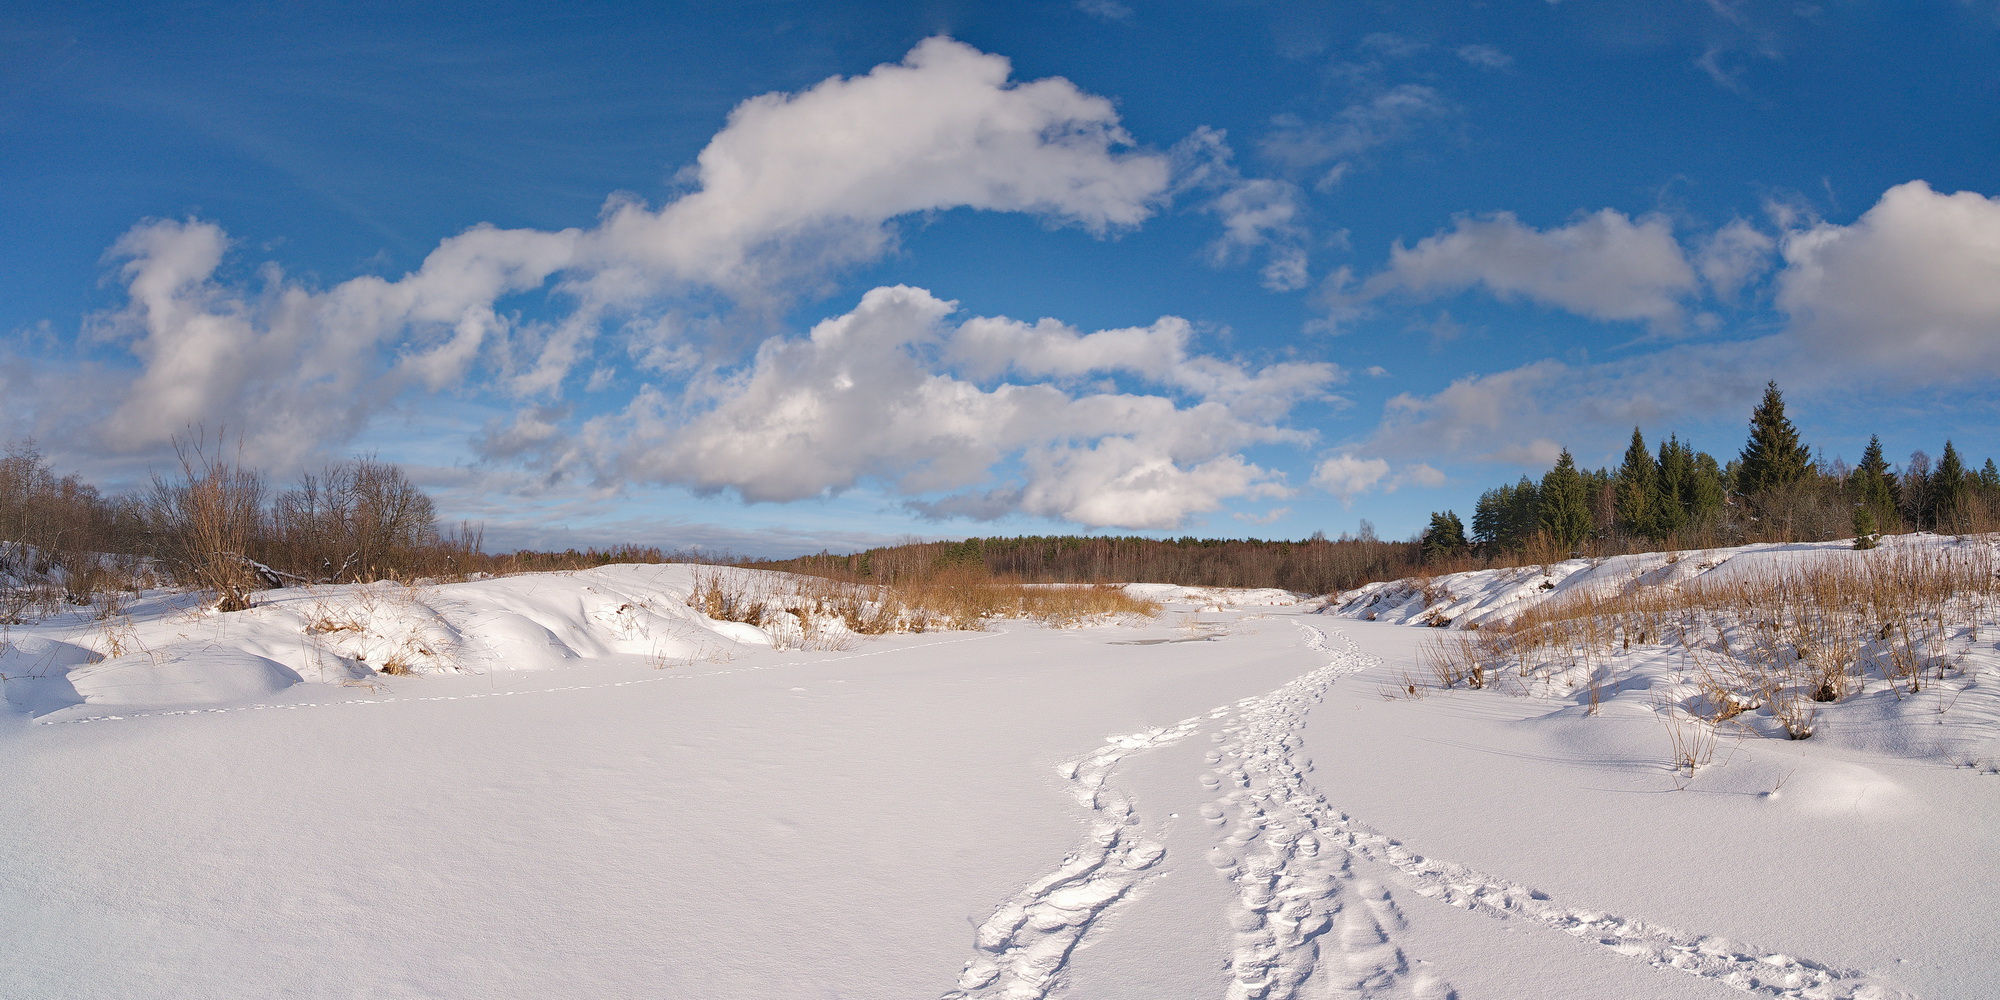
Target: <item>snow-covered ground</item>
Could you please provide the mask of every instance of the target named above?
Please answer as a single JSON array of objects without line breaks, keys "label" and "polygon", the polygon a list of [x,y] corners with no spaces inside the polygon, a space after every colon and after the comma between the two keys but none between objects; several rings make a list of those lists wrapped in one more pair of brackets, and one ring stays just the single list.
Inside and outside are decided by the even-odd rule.
[{"label": "snow-covered ground", "polygon": [[[688,567],[614,567],[429,588],[282,592],[252,612],[209,616],[159,594],[104,622],[81,617],[10,629],[0,661],[10,708],[0,719],[0,997],[1079,997],[1929,997],[1982,997],[2000,976],[2000,778],[1952,761],[1995,733],[1990,659],[1973,657],[1951,703],[1843,701],[1811,741],[1740,738],[1690,782],[1670,765],[1668,735],[1644,690],[1611,691],[1593,716],[1579,695],[1455,691],[1388,699],[1435,630],[1335,614],[1281,595],[1159,590],[1168,609],[1154,621],[1061,630],[1008,622],[986,631],[889,636],[806,650],[690,612]],[[1936,735],[1874,742],[1863,733],[1914,719]],[[391,657],[416,674],[376,674]]]}]

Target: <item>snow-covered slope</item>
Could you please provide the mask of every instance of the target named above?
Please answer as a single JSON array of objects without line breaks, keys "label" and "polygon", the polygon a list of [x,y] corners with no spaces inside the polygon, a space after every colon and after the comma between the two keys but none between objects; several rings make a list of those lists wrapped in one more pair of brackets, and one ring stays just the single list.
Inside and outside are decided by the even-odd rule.
[{"label": "snow-covered slope", "polygon": [[[447,585],[411,587],[393,583],[263,591],[249,611],[225,614],[206,611],[190,595],[158,592],[111,614],[75,611],[12,630],[0,647],[0,669],[10,706],[38,715],[75,703],[135,710],[203,706],[268,696],[301,683],[355,686],[374,682],[379,675],[549,670],[606,658],[642,659],[660,667],[730,656],[742,648],[774,645],[771,632],[735,622],[714,621],[687,607],[688,594],[703,568],[685,565],[624,565],[567,573],[531,574]],[[761,574],[731,570],[749,579]]]},{"label": "snow-covered slope", "polygon": [[1849,541],[1756,544],[1735,547],[1574,559],[1548,564],[1473,571],[1373,583],[1340,594],[1328,603],[1329,612],[1369,621],[1432,626],[1474,627],[1515,617],[1533,605],[1585,594],[1601,597],[1647,588],[1667,588],[1800,572],[1867,560],[1892,559],[1903,553],[1926,550],[1948,551],[1973,546],[1992,549],[1994,541],[1988,536],[1957,537],[1919,534],[1885,536],[1877,549],[1857,553]]},{"label": "snow-covered slope", "polygon": [[[423,647],[461,669],[262,687],[240,657],[255,656],[301,676],[314,594],[234,616],[192,615],[162,599],[132,608],[132,633],[184,677],[203,679],[202,704],[75,702],[0,719],[0,997],[216,997],[1159,998],[1972,997],[2000,978],[1999,778],[1854,742],[1742,739],[1690,784],[1671,765],[1667,732],[1638,692],[1615,692],[1591,715],[1582,694],[1463,692],[1385,699],[1439,631],[1348,619],[1242,595],[1192,594],[1155,621],[1058,630],[1004,622],[989,631],[863,638],[838,651],[737,643],[683,613],[688,571],[650,567],[488,581],[420,594],[420,610],[383,602],[358,629],[320,631],[321,654],[352,666]],[[90,699],[117,687],[89,680],[89,622],[71,635],[8,638],[42,663],[74,658]],[[149,665],[145,698],[182,697]],[[1972,691],[1935,716],[1957,726]]]}]

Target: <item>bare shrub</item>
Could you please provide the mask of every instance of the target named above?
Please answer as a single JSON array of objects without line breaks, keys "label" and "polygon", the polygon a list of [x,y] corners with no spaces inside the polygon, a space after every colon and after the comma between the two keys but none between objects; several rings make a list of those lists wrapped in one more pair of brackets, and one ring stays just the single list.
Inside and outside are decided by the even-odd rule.
[{"label": "bare shrub", "polygon": [[190,585],[215,592],[219,611],[246,610],[258,582],[248,552],[260,526],[264,485],[260,474],[222,457],[220,440],[211,446],[199,434],[191,440],[177,437],[174,444],[181,469],[180,477],[171,480],[155,475],[147,500],[147,513],[163,556],[178,577]]},{"label": "bare shrub", "polygon": [[[319,474],[305,474],[297,486],[280,494],[272,505],[272,559],[317,582],[367,582],[394,577],[417,562],[420,554],[438,543],[434,503],[395,465],[366,457],[329,466]],[[466,547],[464,538],[455,547]]]}]

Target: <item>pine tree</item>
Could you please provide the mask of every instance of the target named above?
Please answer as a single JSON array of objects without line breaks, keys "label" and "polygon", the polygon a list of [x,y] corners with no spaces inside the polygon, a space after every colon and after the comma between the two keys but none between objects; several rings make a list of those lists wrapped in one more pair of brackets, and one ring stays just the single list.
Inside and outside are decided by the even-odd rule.
[{"label": "pine tree", "polygon": [[1642,537],[1657,540],[1666,534],[1661,527],[1663,502],[1658,465],[1646,446],[1640,429],[1635,427],[1632,439],[1615,479],[1615,531],[1630,537]]},{"label": "pine tree", "polygon": [[1421,544],[1426,562],[1453,557],[1464,553],[1468,547],[1462,522],[1454,511],[1432,512],[1429,524],[1422,537]]},{"label": "pine tree", "polygon": [[1939,531],[1963,532],[1969,509],[1968,499],[1969,493],[1968,473],[1952,443],[1948,439],[1937,467],[1931,478],[1929,504],[1931,521]]},{"label": "pine tree", "polygon": [[1592,525],[1588,486],[1583,475],[1576,469],[1572,455],[1564,448],[1556,465],[1544,477],[1540,488],[1541,506],[1540,525],[1561,548],[1572,551],[1590,536]]},{"label": "pine tree", "polygon": [[1751,497],[1788,486],[1804,478],[1810,465],[1810,448],[1800,442],[1797,430],[1785,415],[1782,394],[1772,380],[1751,417],[1751,434],[1741,454],[1741,467],[1736,476],[1735,491],[1740,496]]},{"label": "pine tree", "polygon": [[1988,491],[2000,491],[2000,467],[1996,466],[1995,461],[1989,457],[1985,462],[1977,477],[1980,487]]},{"label": "pine tree", "polygon": [[1673,435],[1661,446],[1659,458],[1659,537],[1665,538],[1682,535],[1710,521],[1720,510],[1726,495],[1725,474],[1713,457],[1704,452],[1697,452]]}]

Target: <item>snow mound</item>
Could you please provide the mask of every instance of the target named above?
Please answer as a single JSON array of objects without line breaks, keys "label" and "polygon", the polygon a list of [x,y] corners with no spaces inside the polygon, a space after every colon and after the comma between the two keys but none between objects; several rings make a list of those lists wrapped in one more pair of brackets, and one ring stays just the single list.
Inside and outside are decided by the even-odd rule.
[{"label": "snow mound", "polygon": [[302,680],[300,674],[271,658],[237,648],[213,648],[184,643],[165,654],[131,654],[68,670],[67,681],[86,704],[106,706],[138,706],[209,705],[269,696]]},{"label": "snow mound", "polygon": [[622,565],[577,572],[537,574],[434,586],[382,583],[268,591],[247,611],[223,614],[200,610],[188,596],[155,595],[121,615],[99,620],[79,611],[16,630],[0,646],[0,686],[10,709],[40,715],[78,704],[132,708],[212,705],[264,698],[300,682],[338,684],[378,675],[559,669],[580,661],[633,656],[660,666],[728,656],[738,646],[772,647],[774,636],[753,626],[711,620],[687,605],[698,568],[690,565]]}]

